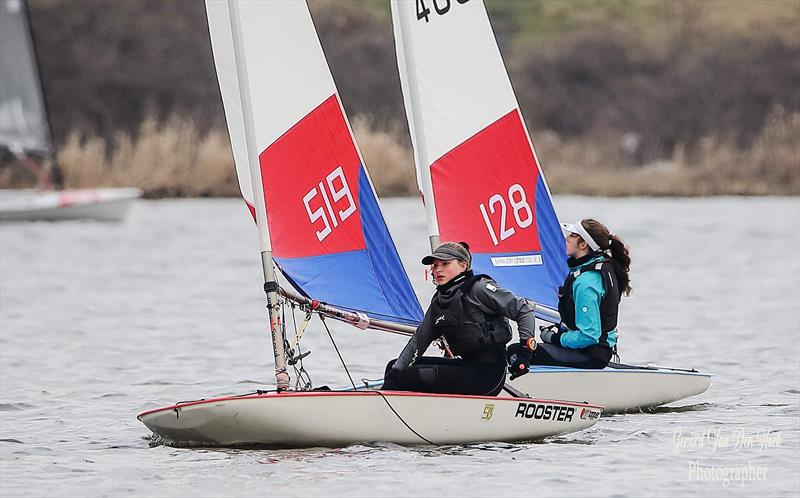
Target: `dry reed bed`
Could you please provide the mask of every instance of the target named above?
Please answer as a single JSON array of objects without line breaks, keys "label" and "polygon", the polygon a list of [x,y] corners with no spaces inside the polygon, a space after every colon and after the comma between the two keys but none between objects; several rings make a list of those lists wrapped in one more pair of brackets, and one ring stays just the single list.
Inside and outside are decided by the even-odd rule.
[{"label": "dry reed bed", "polygon": [[785,114],[780,108],[769,115],[763,129],[753,144],[745,150],[738,147],[730,140],[715,138],[702,139],[696,150],[690,152],[681,146],[676,146],[671,159],[644,166],[617,166],[626,162],[619,145],[620,141],[600,138],[584,141],[561,142],[550,134],[543,134],[536,143],[552,192],[600,196],[695,196],[718,195],[800,195],[800,113]]},{"label": "dry reed bed", "polygon": [[[779,109],[771,114],[759,137],[749,149],[743,150],[724,140],[707,138],[691,153],[677,146],[671,160],[645,166],[619,166],[627,162],[621,150],[619,137],[597,137],[581,140],[562,141],[553,133],[534,131],[533,137],[552,192],[605,196],[800,195],[800,113],[786,114]],[[74,133],[59,150],[58,160],[69,188],[101,186],[134,186],[143,189],[147,197],[218,196],[236,196],[238,189],[227,133],[217,128],[202,135],[191,120],[174,117],[160,126],[152,118],[143,122],[136,139],[123,135],[118,136],[112,151],[103,140],[95,138],[81,140]],[[385,197],[417,194],[411,149],[399,139],[399,133],[375,130],[366,118],[355,118],[353,129],[378,194]],[[20,187],[18,178],[5,171],[0,176],[0,187]]]}]

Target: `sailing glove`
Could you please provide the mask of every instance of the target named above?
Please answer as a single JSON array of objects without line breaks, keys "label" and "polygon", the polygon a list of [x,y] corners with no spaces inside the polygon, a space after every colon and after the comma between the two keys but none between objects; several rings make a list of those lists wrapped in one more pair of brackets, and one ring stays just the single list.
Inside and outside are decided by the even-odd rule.
[{"label": "sailing glove", "polygon": [[529,372],[529,367],[532,360],[532,351],[523,345],[509,358],[510,364],[508,368],[510,375],[510,379],[512,380]]},{"label": "sailing glove", "polygon": [[543,342],[560,346],[560,333],[552,328],[541,329],[540,337]]}]

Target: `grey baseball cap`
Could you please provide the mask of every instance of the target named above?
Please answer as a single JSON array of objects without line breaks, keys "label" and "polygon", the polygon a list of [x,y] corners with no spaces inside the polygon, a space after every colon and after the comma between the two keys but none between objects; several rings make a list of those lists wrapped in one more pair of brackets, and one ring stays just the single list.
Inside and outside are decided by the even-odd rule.
[{"label": "grey baseball cap", "polygon": [[468,250],[462,246],[453,247],[445,245],[441,245],[431,254],[422,258],[422,264],[427,265],[432,264],[434,260],[460,260],[469,264],[471,259],[470,255]]}]

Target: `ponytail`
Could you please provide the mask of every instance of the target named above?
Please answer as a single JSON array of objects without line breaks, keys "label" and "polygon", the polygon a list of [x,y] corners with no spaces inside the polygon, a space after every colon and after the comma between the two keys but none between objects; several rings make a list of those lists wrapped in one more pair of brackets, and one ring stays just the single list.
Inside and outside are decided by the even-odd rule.
[{"label": "ponytail", "polygon": [[609,234],[609,247],[612,259],[616,272],[618,281],[621,289],[621,293],[627,296],[631,291],[629,270],[630,272],[630,258],[628,249],[620,238],[615,235]]}]

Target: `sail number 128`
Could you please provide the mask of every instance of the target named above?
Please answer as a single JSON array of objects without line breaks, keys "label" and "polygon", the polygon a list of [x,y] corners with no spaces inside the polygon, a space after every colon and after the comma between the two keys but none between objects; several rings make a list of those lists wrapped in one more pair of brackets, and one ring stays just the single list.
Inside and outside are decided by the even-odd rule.
[{"label": "sail number 128", "polygon": [[[534,221],[533,211],[526,197],[525,189],[519,184],[514,184],[509,187],[506,197],[499,193],[493,194],[488,200],[486,204],[480,203],[479,208],[493,243],[496,247],[502,241],[517,233],[515,227],[509,223],[508,209],[510,205],[516,227],[523,229],[529,227]],[[494,214],[499,211],[499,226],[494,227],[488,213]]]},{"label": "sail number 128", "polygon": [[[323,229],[315,231],[317,239],[321,242],[332,232],[332,224],[334,229],[356,211],[355,204],[341,165],[326,176],[325,181],[321,181],[303,196],[303,200],[306,211],[312,224],[322,219]],[[310,203],[318,195],[322,197],[323,205],[312,211]],[[345,209],[336,209],[336,202],[346,198],[348,204]],[[337,179],[340,185],[336,185]]]},{"label": "sail number 128", "polygon": [[[435,12],[440,16],[445,14],[450,11],[451,5],[451,0],[416,0],[416,14],[418,20],[425,20],[425,22],[430,22],[429,17],[431,13],[431,9],[426,4],[428,1],[428,5],[432,5]],[[470,0],[454,0],[459,4],[465,4]]]}]

